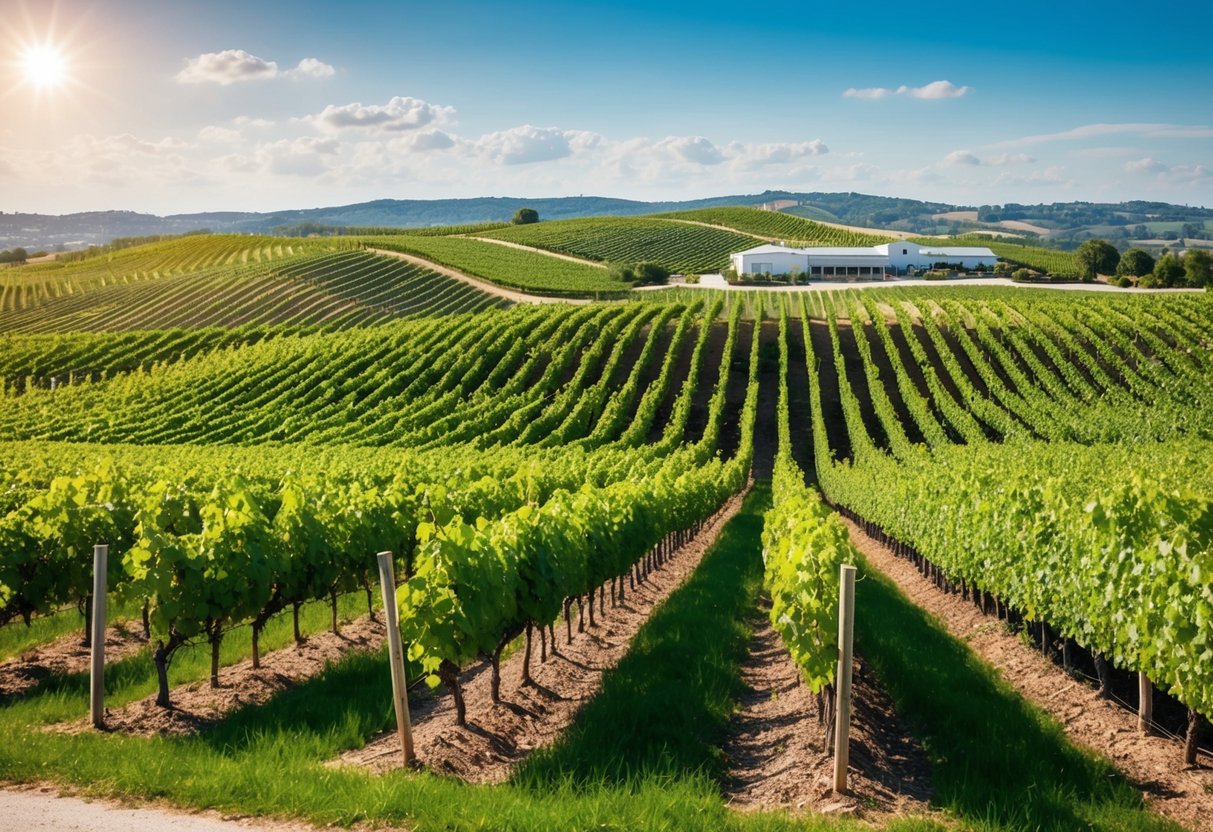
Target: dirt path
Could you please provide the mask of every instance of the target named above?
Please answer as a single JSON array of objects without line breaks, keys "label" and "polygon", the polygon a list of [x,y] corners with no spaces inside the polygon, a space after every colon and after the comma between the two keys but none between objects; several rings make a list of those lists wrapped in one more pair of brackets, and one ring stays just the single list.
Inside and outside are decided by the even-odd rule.
[{"label": "dirt path", "polygon": [[474,235],[469,238],[481,241],[508,247],[532,253],[564,260],[582,265],[604,269],[608,268],[604,263],[567,254],[559,253],[536,247],[526,245],[511,241]]},{"label": "dirt path", "polygon": [[[556,625],[557,652],[540,662],[538,638],[536,634],[532,659],[533,686],[521,687],[522,650],[502,662],[501,704],[493,705],[490,695],[490,672],[486,661],[464,671],[462,677],[469,727],[460,729],[455,723],[454,705],[450,695],[435,696],[418,703],[413,713],[413,734],[419,762],[431,771],[483,783],[503,782],[532,750],[553,743],[572,722],[580,708],[600,690],[603,675],[626,655],[633,637],[657,607],[689,577],[727,522],[740,510],[744,495],[735,495],[703,528],[701,532],[644,581],[626,589],[624,601],[618,606],[607,606],[605,617],[596,613],[596,626],[577,632],[577,612],[573,610],[573,640],[567,643],[565,622]],[[378,737],[365,747],[345,754],[332,764],[357,766],[381,772],[401,767],[403,761],[395,732]]]},{"label": "dirt path", "polygon": [[39,785],[28,788],[8,787],[0,791],[0,815],[5,821],[4,828],[26,832],[127,832],[134,829],[146,829],[169,832],[312,832],[317,828],[306,824],[225,816],[217,812],[187,813],[167,806],[130,808],[108,801],[93,801],[65,795],[55,786]]},{"label": "dirt path", "polygon": [[561,298],[535,295],[509,289],[493,283],[467,274],[435,262],[400,252],[374,248],[366,248],[368,252],[383,256],[396,258],[439,273],[472,286],[485,292],[517,303],[550,304],[556,303],[582,305],[590,302],[584,299]]},{"label": "dirt path", "polygon": [[[89,647],[81,645],[83,626],[81,630],[61,636],[53,641],[33,648],[0,664],[0,702],[28,691],[52,676],[87,672],[90,666],[91,652]],[[135,623],[120,623],[106,629],[106,662],[118,661],[143,649],[148,643]]]},{"label": "dirt path", "polygon": [[917,745],[899,721],[888,698],[870,672],[865,672],[861,658],[855,664],[848,796],[833,793],[833,755],[825,750],[825,728],[816,699],[803,682],[781,639],[768,622],[769,600],[765,600],[755,622],[749,657],[740,673],[747,689],[732,720],[730,738],[722,748],[730,764],[730,779],[723,785],[727,802],[741,809],[784,808],[834,814],[847,814],[874,820],[895,815],[929,815],[931,765],[923,749]]},{"label": "dirt path", "polygon": [[854,523],[847,520],[853,542],[871,565],[891,578],[914,603],[936,616],[953,635],[966,642],[976,654],[995,667],[1020,694],[1060,722],[1071,739],[1111,760],[1140,789],[1150,808],[1193,830],[1213,830],[1213,771],[1206,757],[1202,766],[1183,770],[1181,742],[1139,733],[1136,715],[1099,698],[1095,690],[1071,678],[1059,667],[1005,629],[997,619],[986,615],[959,596],[942,593],[908,561],[895,556],[890,549],[868,536]]},{"label": "dirt path", "polygon": [[698,226],[720,230],[751,237],[758,241],[770,241],[770,237],[760,235],[723,225],[691,220],[671,218],[653,218],[682,224]]},{"label": "dirt path", "polygon": [[[354,650],[374,651],[382,645],[386,635],[382,622],[365,616],[342,624],[340,636],[328,631],[309,634],[302,645],[292,645],[263,655],[260,669],[254,671],[250,658],[219,670],[220,688],[211,689],[208,678],[170,689],[172,708],[157,707],[154,694],[120,708],[106,710],[106,730],[137,735],[176,735],[194,733],[206,730],[240,707],[262,704],[278,693],[316,676],[331,662]],[[86,718],[54,726],[50,729],[72,733],[92,731],[91,722]]]}]

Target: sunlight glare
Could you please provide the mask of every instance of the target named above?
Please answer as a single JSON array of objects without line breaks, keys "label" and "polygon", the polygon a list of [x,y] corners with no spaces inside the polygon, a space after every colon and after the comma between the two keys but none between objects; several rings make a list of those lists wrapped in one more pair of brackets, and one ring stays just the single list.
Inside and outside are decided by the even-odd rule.
[{"label": "sunlight glare", "polygon": [[22,59],[23,72],[28,82],[41,89],[56,87],[66,81],[68,76],[68,65],[63,53],[55,46],[43,45],[41,46],[32,46],[26,49]]}]

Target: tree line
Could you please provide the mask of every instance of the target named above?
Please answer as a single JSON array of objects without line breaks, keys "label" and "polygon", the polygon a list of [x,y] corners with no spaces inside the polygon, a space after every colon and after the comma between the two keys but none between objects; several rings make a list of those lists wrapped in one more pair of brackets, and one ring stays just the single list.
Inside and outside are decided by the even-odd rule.
[{"label": "tree line", "polygon": [[1084,280],[1094,280],[1100,275],[1108,276],[1114,284],[1124,287],[1135,285],[1145,288],[1203,288],[1213,285],[1213,253],[1200,249],[1191,248],[1180,254],[1168,251],[1156,259],[1141,248],[1131,248],[1122,253],[1106,240],[1094,239],[1083,243],[1076,252]]}]

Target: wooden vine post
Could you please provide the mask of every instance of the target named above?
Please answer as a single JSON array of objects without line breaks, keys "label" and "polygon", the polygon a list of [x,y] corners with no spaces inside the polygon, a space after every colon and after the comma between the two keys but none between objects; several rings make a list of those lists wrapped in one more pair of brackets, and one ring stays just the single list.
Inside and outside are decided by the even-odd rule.
[{"label": "wooden vine post", "polygon": [[856,566],[843,564],[840,573],[839,618],[839,657],[836,678],[837,690],[835,732],[834,789],[836,793],[845,793],[847,786],[847,773],[849,762],[849,730],[851,714],[851,694],[853,649],[854,595]]},{"label": "wooden vine post", "polygon": [[1145,672],[1139,672],[1139,705],[1138,709],[1139,729],[1142,733],[1147,734],[1151,733],[1153,718],[1153,684]]},{"label": "wooden vine post", "polygon": [[104,729],[104,657],[105,643],[108,545],[104,544],[94,545],[94,575],[91,616],[90,716],[94,728]]},{"label": "wooden vine post", "polygon": [[414,753],[407,694],[403,648],[399,628],[394,576],[393,557],[391,552],[380,552],[377,556],[384,606],[384,619],[389,645],[389,658],[398,733],[406,766],[414,761]]}]

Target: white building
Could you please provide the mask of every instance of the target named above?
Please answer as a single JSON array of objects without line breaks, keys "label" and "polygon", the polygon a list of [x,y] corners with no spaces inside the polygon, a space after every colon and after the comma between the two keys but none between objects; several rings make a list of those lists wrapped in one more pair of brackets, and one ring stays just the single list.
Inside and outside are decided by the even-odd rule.
[{"label": "white building", "polygon": [[940,247],[924,246],[908,241],[897,241],[870,247],[822,247],[794,248],[773,244],[767,244],[730,255],[732,267],[739,274],[797,274],[816,279],[877,277],[905,274],[910,270],[930,269],[939,264],[946,264],[969,270],[982,266],[991,270],[998,258],[988,247]]}]

